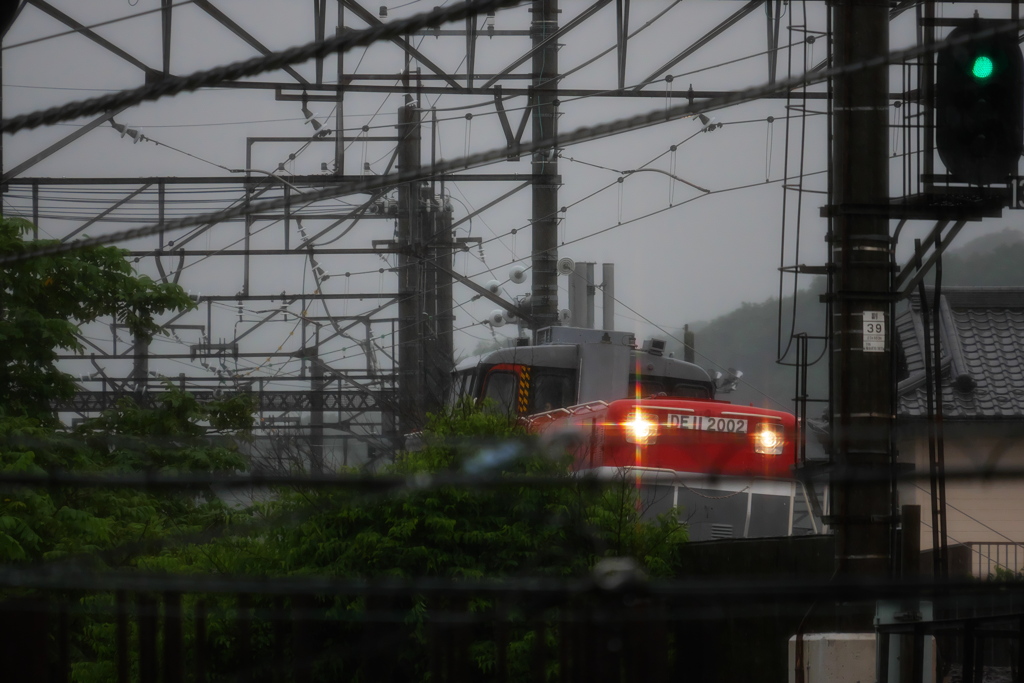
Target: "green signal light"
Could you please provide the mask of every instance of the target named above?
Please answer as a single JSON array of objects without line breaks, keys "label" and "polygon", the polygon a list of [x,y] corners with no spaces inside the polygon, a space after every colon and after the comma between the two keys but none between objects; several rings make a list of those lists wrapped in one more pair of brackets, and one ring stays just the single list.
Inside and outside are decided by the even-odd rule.
[{"label": "green signal light", "polygon": [[972,65],[971,73],[977,80],[984,80],[992,76],[994,69],[994,65],[992,60],[989,56],[981,55],[976,57]]}]

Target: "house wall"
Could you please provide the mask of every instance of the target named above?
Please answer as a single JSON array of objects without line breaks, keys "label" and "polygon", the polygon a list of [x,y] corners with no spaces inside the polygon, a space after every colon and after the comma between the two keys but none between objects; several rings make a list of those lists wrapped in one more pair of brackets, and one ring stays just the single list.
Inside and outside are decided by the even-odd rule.
[{"label": "house wall", "polygon": [[[948,422],[944,424],[944,457],[946,469],[951,475],[959,471],[988,472],[990,476],[966,479],[950,476],[946,482],[947,544],[971,544],[973,574],[987,577],[995,564],[1024,571],[1024,546],[1012,546],[1016,543],[1024,544],[1024,479],[998,476],[1000,470],[1024,470],[1024,424]],[[923,424],[901,425],[898,441],[900,463],[914,463],[914,471],[925,478],[905,481],[900,485],[900,504],[920,505],[922,518],[921,539],[922,551],[933,547],[927,432]]]}]

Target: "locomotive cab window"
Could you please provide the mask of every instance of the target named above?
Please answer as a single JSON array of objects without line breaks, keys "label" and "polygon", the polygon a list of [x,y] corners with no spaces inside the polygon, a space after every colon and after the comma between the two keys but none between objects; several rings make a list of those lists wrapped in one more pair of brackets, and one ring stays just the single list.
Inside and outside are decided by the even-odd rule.
[{"label": "locomotive cab window", "polygon": [[699,399],[707,399],[711,398],[711,393],[708,387],[702,384],[686,382],[676,382],[671,385],[671,389],[669,395],[673,397]]},{"label": "locomotive cab window", "polygon": [[576,379],[575,372],[568,370],[507,364],[502,364],[490,367],[484,374],[479,398],[490,403],[491,409],[512,414],[535,413],[544,412],[573,405],[576,401]]},{"label": "locomotive cab window", "polygon": [[518,374],[512,371],[504,370],[491,370],[485,377],[481,399],[489,402],[491,409],[501,412],[516,414],[517,410],[518,387],[519,381]]},{"label": "locomotive cab window", "polygon": [[636,389],[635,395],[644,398],[651,397],[666,393],[666,389],[664,383],[657,379],[651,378],[637,379],[634,377],[632,382]]},{"label": "locomotive cab window", "polygon": [[531,400],[531,412],[539,413],[569,406],[576,403],[576,387],[575,374],[569,371],[541,370],[534,371],[532,384],[530,388]]},{"label": "locomotive cab window", "polygon": [[661,396],[677,398],[700,399],[708,399],[712,397],[710,387],[699,382],[683,381],[668,377],[645,377],[639,378],[633,374],[630,381],[636,389],[636,395],[642,398]]},{"label": "locomotive cab window", "polygon": [[455,405],[461,399],[468,396],[474,396],[474,388],[476,377],[476,368],[457,372],[452,375],[452,382],[449,399],[449,405]]}]

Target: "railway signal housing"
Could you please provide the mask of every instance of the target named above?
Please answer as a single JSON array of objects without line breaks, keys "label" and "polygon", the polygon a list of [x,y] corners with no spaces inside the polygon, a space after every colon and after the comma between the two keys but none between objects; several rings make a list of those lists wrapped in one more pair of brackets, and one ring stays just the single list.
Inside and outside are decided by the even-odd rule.
[{"label": "railway signal housing", "polygon": [[997,27],[999,23],[977,21],[955,28],[949,36],[955,43],[938,52],[936,71],[936,143],[940,158],[953,180],[974,185],[984,185],[1003,182],[1015,175],[1024,144],[1024,65],[1016,31],[1002,32],[971,38],[975,34]]}]

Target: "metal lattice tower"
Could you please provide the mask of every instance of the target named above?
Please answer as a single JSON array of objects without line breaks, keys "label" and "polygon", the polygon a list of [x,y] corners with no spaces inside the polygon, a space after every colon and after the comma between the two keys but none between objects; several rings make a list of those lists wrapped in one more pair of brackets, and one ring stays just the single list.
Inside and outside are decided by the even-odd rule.
[{"label": "metal lattice tower", "polygon": [[[114,325],[86,330],[87,356],[65,359],[83,389],[66,411],[83,415],[105,408],[125,392],[154,393],[168,380],[201,395],[248,390],[257,396],[265,430],[308,434],[313,459],[365,460],[390,451],[395,436],[420,425],[423,412],[439,406],[452,360],[453,333],[478,322],[464,318],[466,306],[494,306],[463,261],[501,242],[461,232],[496,215],[517,215],[510,252],[531,267],[530,303],[515,307],[536,327],[558,323],[559,230],[566,219],[564,188],[567,167],[558,145],[482,167],[442,173],[431,172],[438,160],[554,137],[564,130],[623,111],[636,112],[719,97],[777,77],[784,22],[781,2],[704,3],[699,13],[670,2],[642,9],[626,0],[559,5],[556,0],[536,0],[505,10],[264,74],[81,120],[6,137],[2,180],[6,215],[21,215],[39,225],[40,235],[67,241],[278,198],[284,206],[123,243],[141,273],[184,286],[197,302],[196,310],[162,320],[169,333],[143,348]],[[423,10],[370,8],[352,0],[311,0],[285,17],[259,14],[244,3],[163,0],[139,19],[97,27],[131,9],[123,3],[87,8],[76,3],[30,0],[3,43],[7,47],[66,30],[73,33],[4,52],[7,115],[70,99],[67,92],[18,89],[28,85],[60,85],[62,72],[84,88],[121,90],[377,25]],[[717,48],[717,60],[724,61],[721,36],[743,29],[765,40],[755,78],[672,78]],[[422,167],[419,181],[311,201],[303,197],[312,191]],[[825,98],[822,88],[770,94],[776,103]],[[31,61],[59,59],[66,67],[41,69],[34,84],[23,83]],[[645,31],[668,32],[674,42],[647,41]],[[676,194],[696,193],[688,182],[671,186]],[[675,130],[657,143],[666,149],[680,134]],[[686,137],[703,129],[687,119]]]}]

